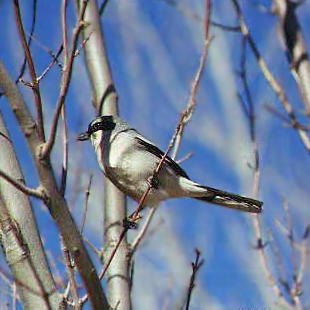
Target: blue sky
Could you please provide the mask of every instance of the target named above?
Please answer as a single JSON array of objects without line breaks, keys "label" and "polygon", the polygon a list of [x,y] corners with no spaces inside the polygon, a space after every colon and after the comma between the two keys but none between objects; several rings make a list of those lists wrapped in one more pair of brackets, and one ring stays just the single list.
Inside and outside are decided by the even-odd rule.
[{"label": "blue sky", "polygon": [[[273,293],[263,274],[257,252],[253,249],[254,237],[250,216],[188,199],[166,201],[160,208],[151,227],[155,231],[137,253],[133,295],[134,309],[160,309],[167,300],[169,310],[181,301],[190,276],[190,263],[194,257],[194,248],[199,247],[206,262],[200,270],[192,302],[192,309],[238,309],[249,307],[275,309]],[[102,19],[108,53],[116,87],[118,91],[121,116],[164,150],[167,146],[189,94],[190,84],[197,69],[203,42],[203,26],[200,21],[189,17],[161,0],[114,1],[110,0]],[[239,34],[211,27],[210,31],[214,36],[197,99],[197,108],[192,120],[186,130],[179,155],[180,159],[191,151],[195,155],[182,164],[192,179],[203,184],[251,196],[253,179],[249,164],[253,163],[253,152],[246,119],[236,95],[241,86],[238,76],[241,40]],[[265,233],[272,229],[290,275],[290,249],[274,221],[285,224],[282,202],[287,199],[298,238],[309,221],[309,159],[295,132],[266,110],[265,105],[270,105],[282,111],[280,104],[263,77],[251,53],[247,51],[249,83],[256,110],[257,136],[261,162],[260,198],[266,203],[262,218]],[[80,144],[75,141],[77,134],[85,129],[96,113],[91,105],[91,93],[82,55],[75,62],[73,77],[66,103],[70,132],[70,166],[67,199],[71,204],[75,218],[80,222],[86,185],[90,174],[94,174],[86,234],[98,247],[102,246],[102,228],[101,207],[103,182],[90,143]],[[276,17],[259,10],[255,2],[270,6],[270,1],[242,1],[245,17],[260,51],[286,91],[300,118],[305,121],[302,102],[278,38]],[[60,1],[38,1],[38,17],[35,34],[36,41],[31,44],[38,73],[42,72],[51,60],[42,45],[56,51],[61,41]],[[17,76],[24,55],[17,38],[11,4],[0,2],[0,15],[5,27],[1,34],[0,58],[5,64],[13,77]],[[0,108],[8,125],[28,184],[35,186],[37,181],[31,160],[25,151],[25,144],[5,100],[1,99]],[[42,81],[41,88],[48,131],[58,95],[60,72],[55,66]],[[56,229],[49,216],[41,205],[34,201],[34,205],[44,240],[59,260],[60,254]],[[229,1],[215,1],[211,19],[226,25],[236,25],[235,13]],[[306,1],[298,11],[306,40],[310,39],[308,34],[310,5]],[[203,17],[203,1],[179,0],[180,7]],[[53,152],[53,162],[59,175],[62,155],[60,136],[56,148]],[[32,10],[30,1],[22,4],[23,19],[29,32]],[[31,92],[21,85],[24,97],[30,108],[34,107]],[[74,25],[74,12],[71,4],[69,8],[70,25]],[[305,291],[309,291],[309,270],[305,276]],[[129,238],[133,239],[136,232],[131,232]],[[131,209],[136,205],[130,201]]]}]

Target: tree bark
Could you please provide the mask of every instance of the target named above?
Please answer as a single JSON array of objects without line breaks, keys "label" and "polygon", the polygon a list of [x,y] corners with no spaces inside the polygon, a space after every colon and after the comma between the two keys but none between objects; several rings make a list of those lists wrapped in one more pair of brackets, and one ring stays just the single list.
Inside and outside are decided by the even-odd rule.
[{"label": "tree bark", "polygon": [[[95,0],[90,0],[87,7],[84,18],[87,25],[83,32],[84,39],[88,39],[84,49],[86,62],[93,91],[93,102],[99,115],[114,115],[118,114],[117,94],[113,82],[105,49],[104,38],[101,28],[101,24],[97,4]],[[129,250],[126,236],[122,242],[107,272],[109,302],[112,307],[117,307],[118,310],[131,310],[130,285],[128,270],[128,252]],[[122,223],[126,215],[126,202],[124,194],[117,189],[108,179],[105,179],[104,190],[105,195],[104,206],[104,223],[105,229],[104,233],[105,247],[104,257],[108,258],[113,250],[116,243],[123,229]]]},{"label": "tree bark", "polygon": [[33,157],[36,166],[40,181],[40,190],[45,197],[44,201],[57,225],[63,238],[65,244],[69,251],[71,256],[75,263],[83,281],[91,302],[94,309],[110,309],[106,299],[94,266],[84,245],[82,238],[76,225],[72,217],[65,199],[60,192],[58,188],[53,169],[51,165],[49,156],[43,159],[39,156],[42,151],[43,143],[38,134],[36,125],[14,82],[10,78],[2,63],[0,61],[0,86],[7,97],[10,105],[25,136]]},{"label": "tree bark", "polygon": [[[1,241],[7,262],[10,267],[18,288],[18,289],[24,309],[58,309],[61,303],[62,298],[56,289],[55,284],[48,265],[38,231],[36,222],[29,199],[26,195],[2,178],[0,178],[0,224]],[[0,146],[1,146],[0,169],[19,181],[24,181],[16,156],[0,111]]]},{"label": "tree bark", "polygon": [[280,33],[283,41],[291,71],[295,79],[300,91],[302,99],[304,103],[307,115],[310,116],[310,64],[309,57],[301,27],[296,14],[296,10],[299,4],[290,0],[273,0],[273,11],[279,17]]}]

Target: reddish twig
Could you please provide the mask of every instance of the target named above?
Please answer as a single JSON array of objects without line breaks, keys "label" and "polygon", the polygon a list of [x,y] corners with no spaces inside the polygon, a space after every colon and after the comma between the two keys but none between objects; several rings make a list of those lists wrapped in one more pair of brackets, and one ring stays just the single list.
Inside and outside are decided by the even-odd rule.
[{"label": "reddish twig", "polygon": [[19,2],[18,0],[14,0],[13,3],[16,21],[22,45],[25,52],[25,56],[27,60],[30,75],[32,80],[31,87],[33,91],[34,95],[37,115],[37,119],[38,131],[39,137],[42,142],[45,142],[44,123],[41,95],[40,92],[39,84],[37,81],[37,77],[35,68],[31,53],[26,37],[21,16]]},{"label": "reddish twig", "polygon": [[[37,17],[37,0],[33,0],[32,13],[32,17],[30,33],[27,44],[30,48],[32,42],[33,36],[35,29]],[[18,76],[15,81],[16,85],[18,83],[23,76],[24,75],[27,63],[27,60],[25,55],[20,71],[20,72]]]},{"label": "reddish twig", "polygon": [[[153,181],[158,174],[161,168],[169,153],[172,149],[176,142],[179,141],[185,126],[188,122],[192,115],[194,108],[196,104],[195,99],[200,81],[202,76],[203,69],[205,64],[208,50],[211,40],[207,39],[205,43],[203,52],[197,72],[193,81],[191,91],[186,109],[182,112],[174,134],[170,142],[166,151],[162,157],[149,181],[147,189],[142,196],[136,209],[129,218],[134,222],[139,219],[139,214],[143,207],[146,199],[153,186]],[[124,229],[110,258],[108,261],[104,271],[108,268],[108,263],[110,264],[117,250],[117,248],[120,244],[128,229],[129,228],[124,228]]]},{"label": "reddish twig", "polygon": [[86,219],[88,208],[88,204],[89,200],[90,192],[92,181],[92,175],[90,175],[90,176],[87,188],[85,194],[85,199],[84,210],[81,224],[80,233],[83,234],[83,232],[85,225]]},{"label": "reddish twig", "polygon": [[[49,154],[54,144],[56,136],[59,117],[67,94],[71,78],[73,68],[74,58],[75,53],[78,42],[79,36],[81,31],[84,26],[83,20],[88,1],[84,0],[80,10],[78,18],[76,27],[73,33],[72,45],[72,49],[67,63],[64,63],[63,75],[61,85],[60,95],[56,106],[56,110],[52,120],[51,131],[48,139],[41,152],[41,158],[46,158]],[[66,57],[63,58],[66,60]]]}]

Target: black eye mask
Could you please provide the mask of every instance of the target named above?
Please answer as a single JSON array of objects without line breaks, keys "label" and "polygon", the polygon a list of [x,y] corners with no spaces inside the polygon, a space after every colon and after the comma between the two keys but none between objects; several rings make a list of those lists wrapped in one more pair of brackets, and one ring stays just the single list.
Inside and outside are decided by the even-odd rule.
[{"label": "black eye mask", "polygon": [[101,130],[105,131],[112,130],[114,129],[116,125],[113,121],[113,117],[111,116],[102,116],[101,119],[101,121],[96,123],[92,125],[89,125],[87,133],[90,135],[95,132]]}]

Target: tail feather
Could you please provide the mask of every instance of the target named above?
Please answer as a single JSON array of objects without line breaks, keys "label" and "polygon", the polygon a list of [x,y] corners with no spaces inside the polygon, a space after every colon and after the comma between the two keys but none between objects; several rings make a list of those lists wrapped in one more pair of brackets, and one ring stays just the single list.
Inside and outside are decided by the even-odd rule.
[{"label": "tail feather", "polygon": [[250,198],[241,196],[239,195],[205,186],[199,186],[207,190],[206,196],[201,197],[193,197],[193,198],[204,201],[219,205],[230,208],[252,213],[262,213],[262,208],[263,202]]}]

